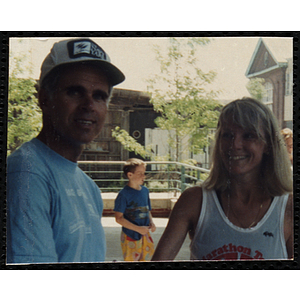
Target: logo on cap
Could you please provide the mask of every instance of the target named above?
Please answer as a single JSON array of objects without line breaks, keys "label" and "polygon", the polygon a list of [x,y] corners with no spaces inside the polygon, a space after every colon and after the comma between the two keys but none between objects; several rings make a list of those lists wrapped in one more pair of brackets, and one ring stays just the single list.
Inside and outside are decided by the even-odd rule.
[{"label": "logo on cap", "polygon": [[76,58],[84,56],[88,57],[97,58],[103,60],[107,60],[106,55],[106,54],[98,45],[93,42],[89,40],[81,40],[79,41],[70,41],[67,46],[68,47],[69,57],[72,58]]}]

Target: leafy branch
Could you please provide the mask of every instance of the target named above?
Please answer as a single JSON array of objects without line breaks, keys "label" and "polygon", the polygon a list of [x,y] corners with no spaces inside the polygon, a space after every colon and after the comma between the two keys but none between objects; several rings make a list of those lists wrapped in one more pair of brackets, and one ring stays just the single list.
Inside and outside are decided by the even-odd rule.
[{"label": "leafy branch", "polygon": [[124,148],[125,149],[136,154],[141,156],[144,158],[149,157],[151,156],[151,152],[146,149],[140,144],[132,137],[130,136],[126,130],[122,129],[118,126],[116,126],[115,129],[112,129],[112,137],[114,137],[117,141],[121,143]]}]

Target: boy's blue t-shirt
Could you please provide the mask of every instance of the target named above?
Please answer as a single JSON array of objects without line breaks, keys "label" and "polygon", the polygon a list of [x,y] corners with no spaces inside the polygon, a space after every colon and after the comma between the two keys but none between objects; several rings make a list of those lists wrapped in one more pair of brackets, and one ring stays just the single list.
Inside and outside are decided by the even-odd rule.
[{"label": "boy's blue t-shirt", "polygon": [[[114,211],[123,213],[124,218],[128,220],[134,224],[140,226],[149,226],[150,222],[149,213],[151,210],[151,205],[149,195],[149,190],[145,187],[141,185],[141,190],[137,190],[130,187],[127,184],[119,193],[115,201]],[[135,240],[140,240],[142,236],[138,232],[122,227],[123,232],[131,238]]]},{"label": "boy's blue t-shirt", "polygon": [[8,217],[7,226],[7,263],[35,263],[76,262],[100,262],[105,260],[106,248],[105,234],[101,222],[103,204],[99,188],[76,164],[64,158],[36,138],[22,146],[8,157],[7,192]]}]

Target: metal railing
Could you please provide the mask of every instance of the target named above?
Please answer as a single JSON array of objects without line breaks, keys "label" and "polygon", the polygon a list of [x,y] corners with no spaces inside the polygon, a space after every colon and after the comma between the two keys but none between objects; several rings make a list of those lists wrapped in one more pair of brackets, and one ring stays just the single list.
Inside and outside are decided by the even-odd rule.
[{"label": "metal railing", "polygon": [[[195,185],[196,183],[201,182],[207,177],[210,170],[178,162],[164,161],[147,161],[146,176],[144,185],[152,192],[183,192],[188,187]],[[126,183],[128,180],[124,178],[122,169],[125,161],[79,161],[78,164],[81,169],[89,176],[90,176],[103,192],[118,192]]]}]

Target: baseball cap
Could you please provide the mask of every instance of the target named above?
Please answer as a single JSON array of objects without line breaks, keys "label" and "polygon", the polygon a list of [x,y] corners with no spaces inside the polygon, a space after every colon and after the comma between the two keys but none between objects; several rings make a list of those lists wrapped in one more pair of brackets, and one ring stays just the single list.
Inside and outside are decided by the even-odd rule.
[{"label": "baseball cap", "polygon": [[46,57],[43,62],[41,68],[40,81],[39,79],[40,85],[45,77],[55,68],[62,65],[81,62],[91,62],[100,68],[107,76],[109,81],[113,86],[118,84],[125,80],[124,74],[116,67],[111,63],[108,55],[100,46],[90,39],[85,38],[83,39],[77,39],[63,40],[58,42],[54,44],[50,52]]}]

